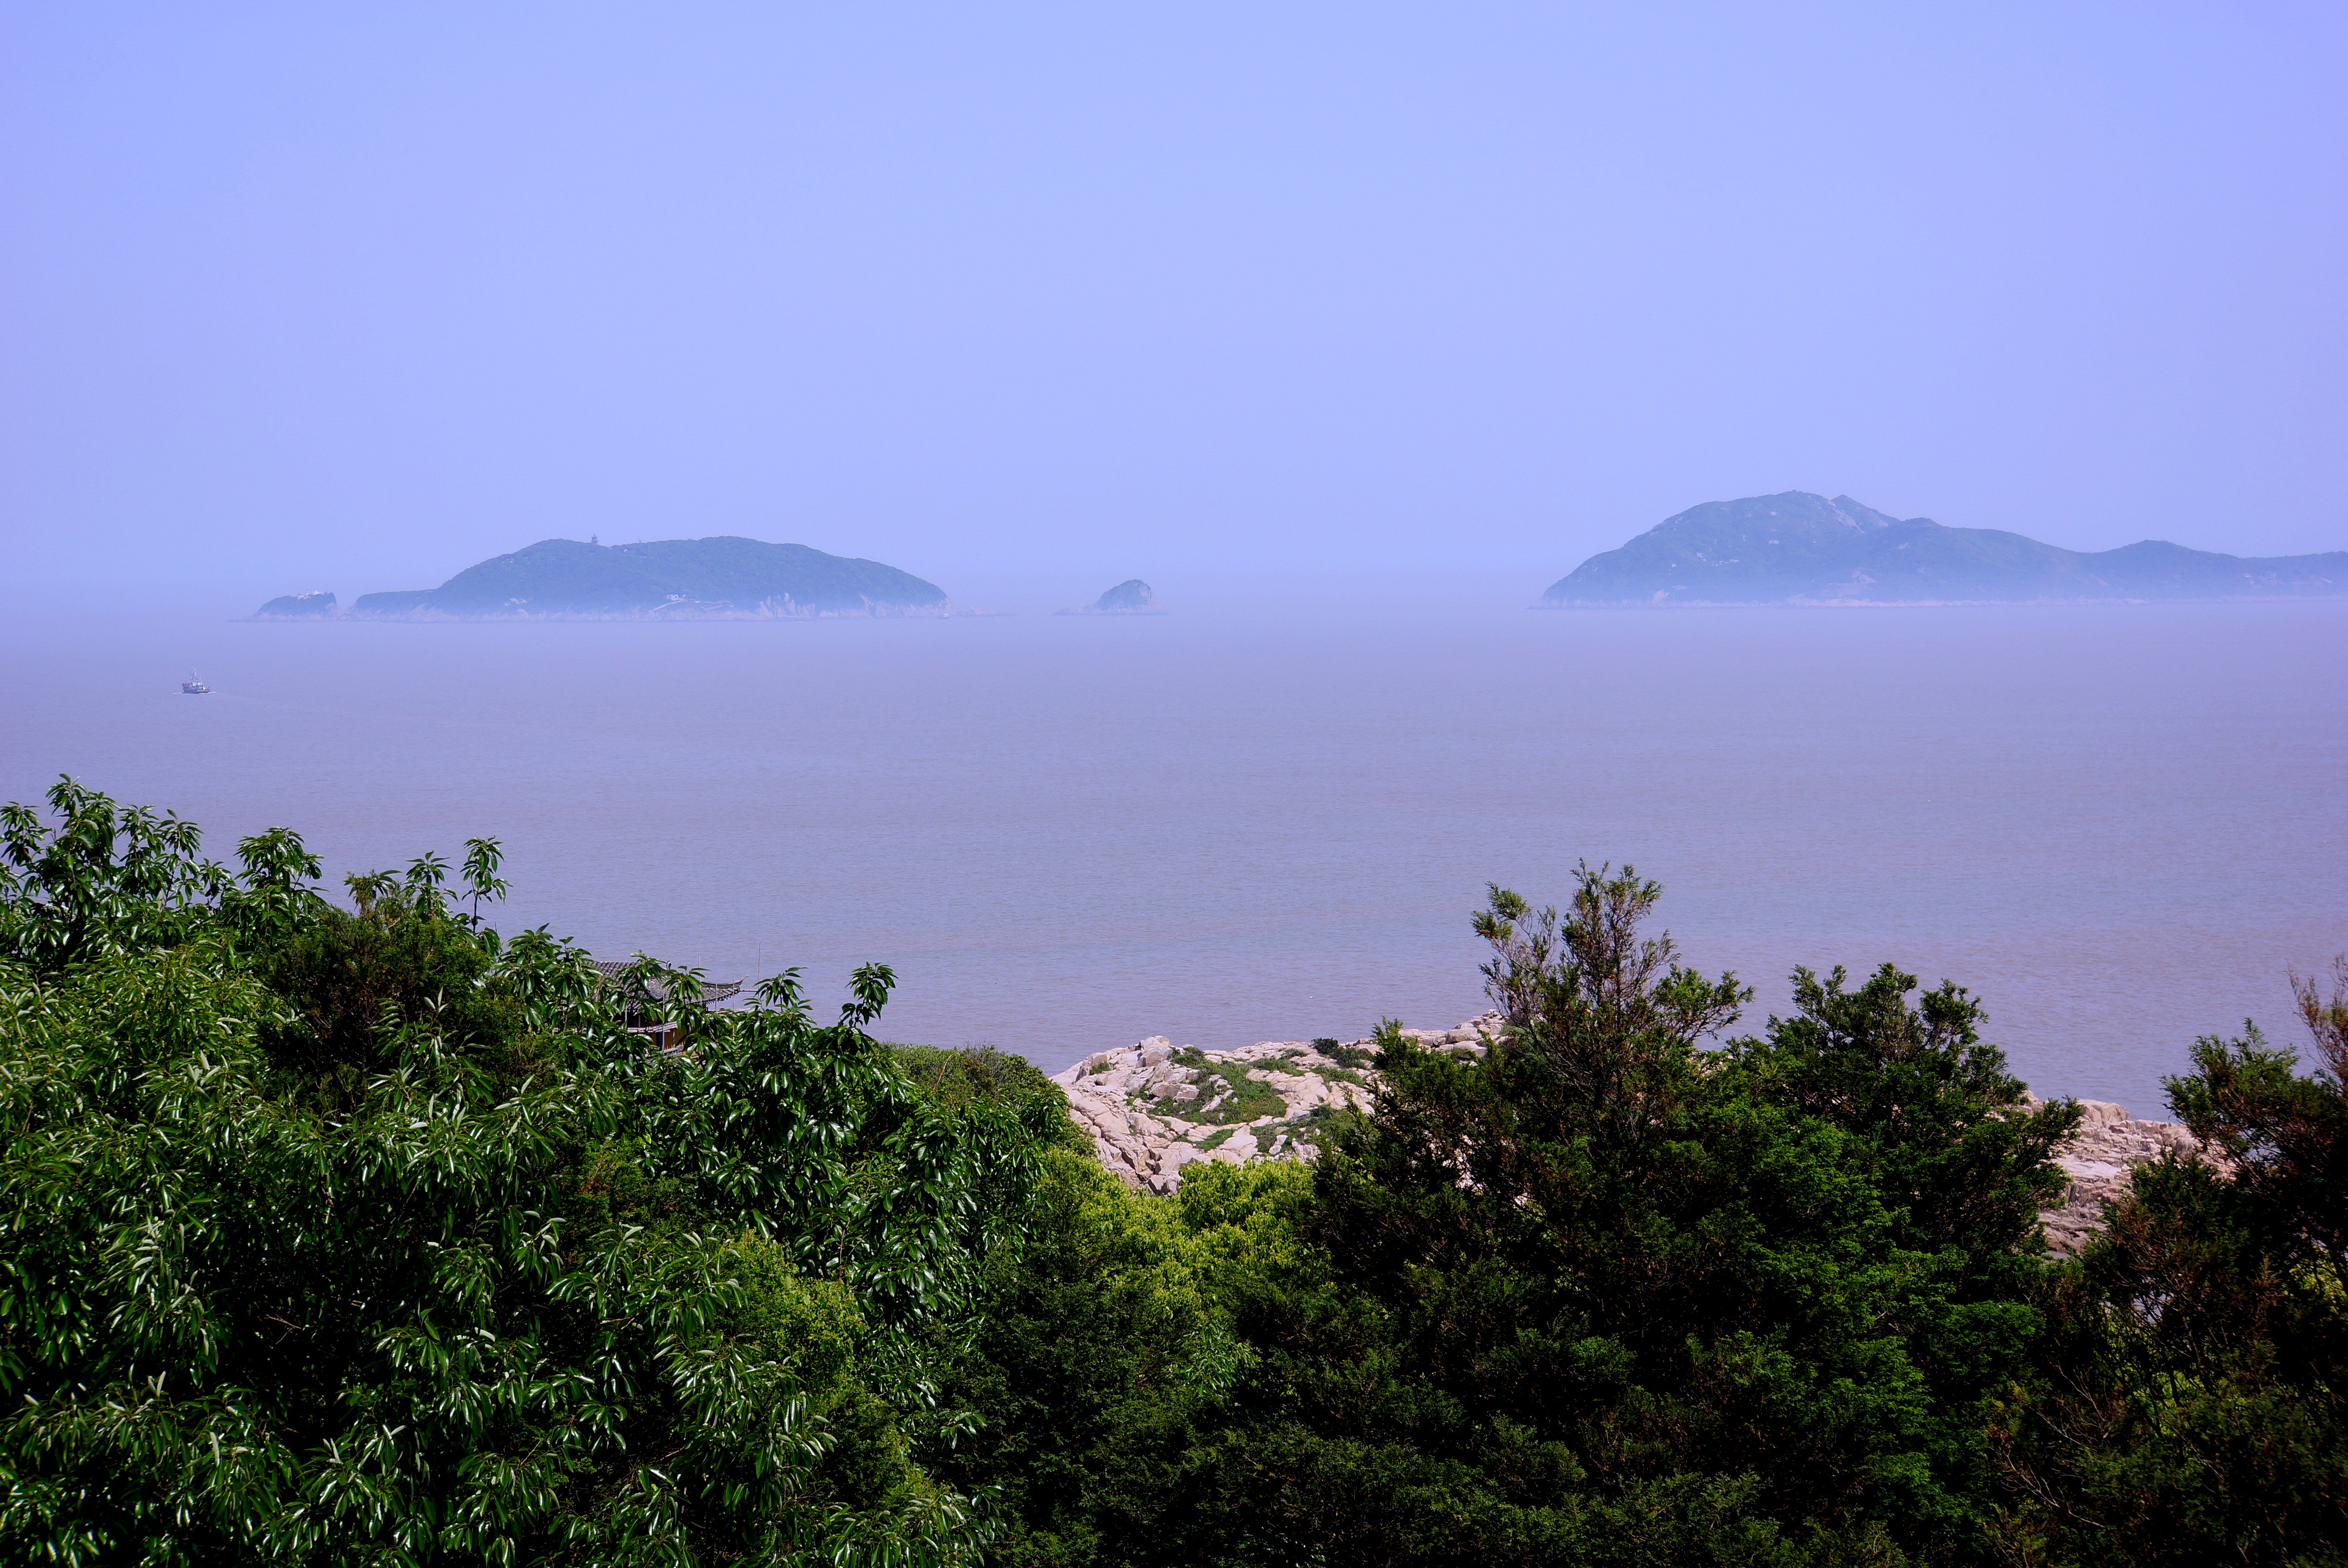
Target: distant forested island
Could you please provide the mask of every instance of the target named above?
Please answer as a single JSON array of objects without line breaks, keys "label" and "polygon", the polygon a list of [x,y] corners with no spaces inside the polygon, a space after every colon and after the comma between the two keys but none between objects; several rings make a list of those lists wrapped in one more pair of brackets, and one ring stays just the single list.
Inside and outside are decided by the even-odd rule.
[{"label": "distant forested island", "polygon": [[[366,619],[759,619],[849,615],[942,614],[952,609],[946,593],[935,585],[882,562],[835,556],[801,545],[723,536],[613,545],[554,538],[470,566],[436,589],[369,593],[358,598],[348,613]],[[259,612],[263,618],[333,612],[311,607],[321,596],[273,600]]]},{"label": "distant forested island", "polygon": [[2275,558],[2239,558],[2151,539],[2103,552],[2079,553],[2003,530],[1948,527],[1924,518],[1899,519],[1844,497],[1789,493],[1701,505],[1676,515],[1619,548],[1592,557],[1548,589],[1543,602],[1557,605],[1643,603],[1840,603],[2029,602],[2334,596],[2348,593],[2348,551]]}]

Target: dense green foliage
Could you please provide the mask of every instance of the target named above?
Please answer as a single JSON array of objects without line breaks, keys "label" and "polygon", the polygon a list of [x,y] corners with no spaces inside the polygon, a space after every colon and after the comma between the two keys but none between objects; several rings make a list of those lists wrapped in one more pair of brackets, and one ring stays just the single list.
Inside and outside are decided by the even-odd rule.
[{"label": "dense green foliage", "polygon": [[613,983],[543,930],[500,938],[479,915],[502,894],[495,844],[350,882],[348,908],[321,895],[316,863],[289,832],[246,840],[233,869],[201,860],[194,829],[66,784],[0,823],[0,1557],[46,1562],[1318,1563],[2340,1563],[2348,1508],[2342,1232],[2348,991],[2300,990],[2323,1061],[2312,1074],[2258,1036],[2202,1042],[2172,1098],[2211,1156],[2147,1167],[2083,1258],[2048,1258],[2035,1217],[2064,1184],[2049,1159],[2078,1112],[2025,1101],[1965,993],[1897,973],[1797,975],[1795,1014],[1733,1038],[1745,988],[1689,971],[1646,926],[1658,889],[1630,872],[1584,871],[1561,915],[1498,889],[1478,923],[1505,1036],[1481,1061],[1381,1034],[1373,1112],[1327,1124],[1319,1163],[1196,1164],[1170,1200],[1129,1191],[1098,1165],[1052,1084],[1017,1056],[875,1042],[889,971],[860,969],[837,1020],[818,1021],[790,972],[735,1011],[692,1007],[699,976],[642,961]]},{"label": "dense green foliage", "polygon": [[2016,1393],[2003,1426],[2015,1503],[2016,1561],[2096,1562],[2104,1541],[2127,1540],[2131,1562],[2178,1565],[2217,1563],[2334,1563],[2348,1561],[2348,964],[2342,962],[2328,999],[2311,979],[2297,982],[2301,1009],[2323,1065],[2303,1077],[2291,1052],[2269,1045],[2254,1027],[2235,1041],[2206,1037],[2194,1047],[2195,1073],[2168,1081],[2175,1112],[2226,1163],[2169,1162],[2143,1168],[2075,1275],[2059,1276],[2048,1293],[2054,1323],[2049,1379]]},{"label": "dense green foliage", "polygon": [[[1882,969],[1864,981],[1797,974],[1796,1015],[1712,1050],[1697,1042],[1745,1000],[1741,987],[1680,968],[1668,942],[1638,935],[1656,889],[1630,874],[1586,873],[1562,921],[1500,891],[1480,921],[1510,1040],[1478,1065],[1385,1034],[1375,1113],[1334,1130],[1320,1166],[1192,1167],[1173,1201],[1139,1197],[1074,1158],[1049,1165],[1020,1253],[997,1255],[973,1366],[954,1394],[984,1414],[980,1434],[944,1473],[1006,1487],[1006,1563],[2338,1563],[2348,1501],[2336,1344],[2343,1323],[2334,1204],[2346,1000],[2307,1005],[2332,1041],[2325,1072],[2297,1077],[2287,1057],[2203,1042],[2197,1074],[2172,1086],[2195,1127],[2249,1163],[2328,1174],[2225,1248],[2147,1253],[2143,1235],[2202,1224],[2176,1207],[2180,1190],[2236,1203],[2249,1195],[2205,1163],[2155,1165],[2084,1264],[2045,1258],[2035,1215],[2064,1184],[2046,1156],[2077,1122],[2075,1106],[2029,1106],[1964,993]],[[2287,1344],[2256,1291],[2284,1270],[2299,1284]],[[2131,1254],[2173,1272],[2150,1294],[2130,1281]],[[2187,1321],[2176,1304],[2201,1292],[2233,1316]],[[2197,1357],[2228,1363],[2228,1386],[2205,1390]],[[2097,1427],[2068,1407],[2077,1389],[2099,1400]],[[2200,1121],[2202,1095],[2233,1108]]]},{"label": "dense green foliage", "polygon": [[[706,1015],[684,1008],[685,1048],[651,1051],[583,955],[533,931],[508,944],[449,904],[438,862],[355,882],[362,912],[336,910],[304,883],[318,867],[289,834],[248,841],[238,873],[197,861],[186,825],[129,812],[67,785],[54,794],[58,829],[11,812],[0,1110],[8,1127],[0,1252],[7,1479],[0,1532],[57,1561],[714,1561],[817,1553],[839,1560],[950,1560],[984,1537],[968,1501],[931,1482],[910,1454],[971,1424],[934,1393],[966,1330],[978,1274],[1034,1178],[1033,1128],[992,1100],[926,1097],[863,1031],[890,987],[886,969],[863,969],[837,1023],[814,1022],[790,975],[766,984],[757,1008]],[[474,845],[468,892],[495,897],[495,846]],[[664,973],[632,980],[689,989],[695,977]]]}]

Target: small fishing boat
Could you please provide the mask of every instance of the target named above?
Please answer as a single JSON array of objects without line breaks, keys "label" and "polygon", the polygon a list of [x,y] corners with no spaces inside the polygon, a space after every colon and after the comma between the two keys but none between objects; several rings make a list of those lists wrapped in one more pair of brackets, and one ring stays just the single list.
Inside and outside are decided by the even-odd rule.
[{"label": "small fishing boat", "polygon": [[192,671],[190,677],[181,682],[181,690],[184,694],[194,695],[208,694],[211,689]]}]

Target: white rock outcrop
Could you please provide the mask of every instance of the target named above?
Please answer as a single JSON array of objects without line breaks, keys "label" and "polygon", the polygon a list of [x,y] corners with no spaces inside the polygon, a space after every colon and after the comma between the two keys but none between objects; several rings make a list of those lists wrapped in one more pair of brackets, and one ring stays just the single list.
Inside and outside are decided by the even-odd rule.
[{"label": "white rock outcrop", "polygon": [[[2056,1153],[2056,1161],[2073,1179],[2060,1204],[2042,1214],[2051,1248],[2064,1253],[2076,1252],[2102,1222],[2103,1204],[2125,1194],[2134,1167],[2170,1153],[2195,1154],[2223,1163],[2222,1159],[2203,1149],[2181,1123],[2134,1119],[2127,1107],[2111,1102],[2079,1101],[2084,1115],[2078,1133]],[[2034,1108],[2041,1102],[2029,1095],[2025,1102]]]},{"label": "white rock outcrop", "polygon": [[[1103,1164],[1129,1184],[1160,1194],[1173,1192],[1186,1165],[1204,1160],[1240,1164],[1254,1159],[1309,1159],[1318,1153],[1318,1128],[1332,1109],[1368,1110],[1375,1041],[1266,1041],[1224,1052],[1177,1047],[1161,1035],[1119,1049],[1094,1053],[1054,1078],[1066,1091],[1071,1117],[1091,1136]],[[1403,1033],[1430,1049],[1447,1050],[1465,1057],[1481,1056],[1501,1024],[1495,1011],[1447,1030],[1405,1030]]]},{"label": "white rock outcrop", "polygon": [[[1130,1184],[1162,1195],[1175,1191],[1186,1165],[1204,1161],[1238,1164],[1259,1159],[1310,1160],[1318,1154],[1319,1128],[1331,1109],[1368,1110],[1375,1075],[1367,1066],[1376,1051],[1374,1040],[1266,1041],[1226,1052],[1176,1047],[1165,1036],[1152,1036],[1123,1048],[1094,1053],[1054,1078],[1066,1092],[1071,1118],[1091,1137],[1102,1164]],[[2081,1131],[2056,1153],[2057,1162],[2073,1179],[2060,1204],[2043,1214],[2051,1247],[2075,1253],[2101,1222],[2103,1203],[2125,1193],[2132,1168],[2170,1152],[2190,1155],[2199,1146],[2181,1123],[2134,1119],[2125,1105],[2084,1100]],[[1403,1034],[1429,1049],[1480,1058],[1501,1031],[1502,1016],[1493,1010],[1447,1030],[1403,1030]]]}]

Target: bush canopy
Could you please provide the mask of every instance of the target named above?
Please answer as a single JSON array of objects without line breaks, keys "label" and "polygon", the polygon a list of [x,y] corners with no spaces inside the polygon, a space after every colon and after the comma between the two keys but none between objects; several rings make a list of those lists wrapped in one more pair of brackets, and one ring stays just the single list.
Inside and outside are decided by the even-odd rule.
[{"label": "bush canopy", "polygon": [[1130,1191],[1100,1168],[1053,1084],[1014,1054],[884,1044],[873,1032],[894,979],[880,963],[855,970],[836,1016],[819,1018],[795,969],[759,982],[746,1007],[701,1008],[702,974],[640,958],[615,979],[544,928],[503,937],[483,913],[506,892],[494,840],[321,890],[319,861],[286,829],[245,839],[232,867],[203,859],[196,828],[66,781],[0,825],[0,1554],[52,1563],[1601,1564],[2341,1563],[2348,1530],[2347,1238],[2348,976],[2294,982],[2320,1060],[2312,1071],[2257,1032],[2199,1042],[2170,1097],[2204,1151],[2144,1167],[2080,1257],[2050,1255],[2037,1217],[2066,1187],[2055,1158],[2080,1112],[2028,1100],[1965,991],[1898,972],[1797,971],[1793,1014],[1735,1035],[1749,989],[1690,969],[1652,920],[1661,889],[1629,868],[1581,866],[1560,912],[1497,887],[1476,920],[1502,1037],[1471,1062],[1381,1030],[1372,1111],[1328,1122],[1315,1163],[1195,1164],[1169,1199]]}]

